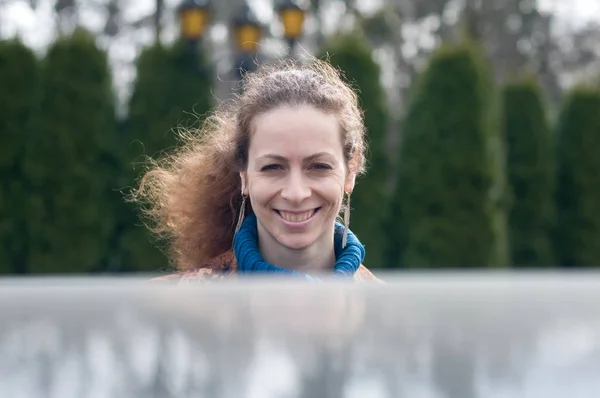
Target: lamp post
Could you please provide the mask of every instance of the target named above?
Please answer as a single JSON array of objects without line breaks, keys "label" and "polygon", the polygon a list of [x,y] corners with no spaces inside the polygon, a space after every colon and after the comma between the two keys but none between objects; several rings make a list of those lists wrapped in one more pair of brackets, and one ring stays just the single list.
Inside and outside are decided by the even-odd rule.
[{"label": "lamp post", "polygon": [[284,27],[284,35],[288,43],[290,48],[289,52],[290,56],[293,56],[296,43],[299,37],[302,35],[306,13],[307,12],[294,1],[296,0],[282,0],[276,8]]},{"label": "lamp post", "polygon": [[202,39],[208,22],[210,11],[210,0],[183,0],[177,9],[180,23],[180,34],[183,39],[195,43]]},{"label": "lamp post", "polygon": [[236,70],[239,71],[239,77],[242,77],[247,72],[255,70],[256,66],[253,59],[257,52],[259,43],[262,36],[262,26],[249,6],[245,1],[239,12],[234,18],[232,22],[232,26],[234,35],[234,40],[237,52]]},{"label": "lamp post", "polygon": [[203,68],[199,67],[198,52],[198,47],[205,33],[206,28],[209,24],[210,8],[210,0],[182,0],[177,10],[180,26],[180,36],[188,47],[192,64],[196,68],[200,68],[198,72],[203,72]]}]

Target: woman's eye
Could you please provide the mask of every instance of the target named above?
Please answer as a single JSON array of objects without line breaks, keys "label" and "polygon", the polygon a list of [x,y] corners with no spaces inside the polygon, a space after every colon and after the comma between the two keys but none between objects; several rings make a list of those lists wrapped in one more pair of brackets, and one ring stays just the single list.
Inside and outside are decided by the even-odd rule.
[{"label": "woman's eye", "polygon": [[278,170],[282,167],[281,166],[277,164],[271,164],[269,165],[263,166],[261,169],[261,171],[265,171]]},{"label": "woman's eye", "polygon": [[314,169],[321,170],[329,170],[333,168],[330,165],[322,163],[318,163],[320,164],[315,164],[311,167]]}]

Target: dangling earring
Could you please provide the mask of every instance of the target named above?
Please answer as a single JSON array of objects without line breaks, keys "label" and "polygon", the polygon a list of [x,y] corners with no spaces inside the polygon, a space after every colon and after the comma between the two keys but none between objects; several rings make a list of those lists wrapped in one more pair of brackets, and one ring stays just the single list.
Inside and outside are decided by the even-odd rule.
[{"label": "dangling earring", "polygon": [[235,233],[239,232],[240,229],[244,218],[246,204],[246,200],[247,196],[242,193],[242,202],[239,213],[237,224],[235,229]]},{"label": "dangling earring", "polygon": [[346,205],[344,213],[344,230],[342,244],[342,248],[345,248],[347,241],[347,237],[349,228],[350,212],[350,193],[345,193],[347,194]]}]

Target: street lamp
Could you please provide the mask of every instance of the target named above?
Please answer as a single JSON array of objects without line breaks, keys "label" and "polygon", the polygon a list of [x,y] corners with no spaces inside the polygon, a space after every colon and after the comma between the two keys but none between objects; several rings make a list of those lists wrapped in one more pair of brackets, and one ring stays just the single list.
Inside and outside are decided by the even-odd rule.
[{"label": "street lamp", "polygon": [[294,1],[296,0],[283,0],[277,5],[276,9],[282,21],[284,28],[284,35],[290,46],[290,56],[293,56],[294,48],[298,38],[302,35],[306,13],[307,12]]},{"label": "street lamp", "polygon": [[183,0],[178,8],[178,13],[180,24],[180,31],[181,37],[188,41],[196,42],[202,38],[208,22],[210,10],[210,0]]},{"label": "street lamp", "polygon": [[238,14],[233,21],[233,29],[235,37],[236,46],[239,52],[255,53],[262,35],[262,26],[246,2],[245,1]]},{"label": "street lamp", "polygon": [[262,36],[262,26],[254,13],[246,2],[244,2],[239,12],[233,19],[233,30],[235,43],[238,53],[238,62],[240,77],[247,71],[251,71],[255,69],[255,65],[252,58],[257,52],[259,43]]}]

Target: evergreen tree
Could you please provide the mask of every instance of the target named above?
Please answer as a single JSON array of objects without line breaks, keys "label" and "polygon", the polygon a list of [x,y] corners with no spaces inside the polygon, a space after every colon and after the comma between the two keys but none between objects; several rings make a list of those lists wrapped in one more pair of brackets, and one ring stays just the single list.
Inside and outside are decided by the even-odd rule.
[{"label": "evergreen tree", "polygon": [[537,82],[530,79],[520,82],[515,82],[504,87],[502,97],[503,101],[502,128],[506,142],[508,179],[513,195],[513,201],[509,216],[511,258],[513,266],[550,266],[554,264],[551,243],[551,229],[554,207],[553,189],[554,185],[553,148],[551,132],[547,119],[541,93]]},{"label": "evergreen tree", "polygon": [[494,189],[500,189],[501,170],[498,166],[497,154],[501,152],[491,119],[494,107],[489,74],[477,49],[466,43],[458,46],[443,46],[431,56],[428,67],[420,77],[413,89],[405,117],[399,164],[399,179],[393,207],[398,220],[392,233],[395,245],[399,246],[402,265],[408,267],[475,267],[492,265],[506,261],[498,244],[502,228],[497,225],[501,219],[493,199]]},{"label": "evergreen tree", "polygon": [[26,271],[27,251],[27,191],[26,180],[22,168],[22,161],[27,142],[32,129],[31,122],[37,101],[39,69],[37,60],[33,52],[18,40],[0,41],[0,79],[2,86],[0,93],[0,108],[2,112],[0,119],[0,237],[0,273],[22,273]]},{"label": "evergreen tree", "polygon": [[557,126],[558,174],[556,197],[558,218],[555,245],[557,249],[560,264],[564,266],[600,266],[600,155],[600,91],[596,89],[578,87],[568,94],[562,107]]},{"label": "evergreen tree", "polygon": [[115,225],[115,204],[118,198],[117,183],[119,165],[115,158],[114,98],[109,67],[106,53],[97,47],[93,35],[82,29],[76,29],[72,35],[61,37],[51,45],[42,64],[41,75],[40,109],[36,116],[35,131],[31,136],[25,161],[26,176],[32,184],[28,210],[30,235],[29,270],[34,273],[81,273],[103,270],[109,260],[109,241]]},{"label": "evergreen tree", "polygon": [[366,249],[365,263],[371,267],[387,267],[385,256],[386,232],[384,228],[384,221],[388,215],[389,205],[389,196],[385,191],[390,171],[390,164],[386,155],[386,141],[389,116],[386,95],[380,80],[381,73],[379,64],[374,60],[372,48],[359,33],[345,33],[332,38],[323,48],[319,58],[327,58],[332,65],[342,71],[347,81],[357,90],[361,107],[364,112],[368,148],[367,157],[367,174],[358,179],[355,189],[351,196],[351,209],[350,228],[360,238]]},{"label": "evergreen tree", "polygon": [[[201,52],[192,54],[185,42],[177,42],[169,47],[158,43],[143,50],[137,61],[137,76],[129,106],[129,118],[125,132],[128,168],[127,175],[128,185],[135,186],[143,169],[135,165],[144,161],[144,157],[159,157],[163,151],[168,151],[177,145],[177,129],[197,127],[212,105],[212,80],[207,61]],[[155,272],[167,270],[169,263],[160,245],[147,230],[139,218],[139,209],[128,203],[120,216],[121,221],[119,250],[121,268]]]}]

